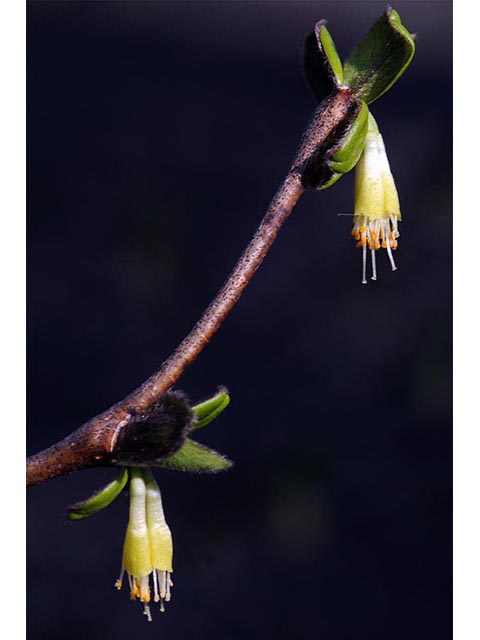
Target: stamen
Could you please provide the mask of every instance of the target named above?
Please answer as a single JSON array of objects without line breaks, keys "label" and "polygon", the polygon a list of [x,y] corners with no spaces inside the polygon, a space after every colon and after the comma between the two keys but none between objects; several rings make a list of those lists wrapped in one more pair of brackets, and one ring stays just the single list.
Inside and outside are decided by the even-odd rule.
[{"label": "stamen", "polygon": [[399,235],[398,228],[398,219],[394,216],[390,216],[390,220],[393,231],[393,234],[395,238],[398,238],[400,234]]},{"label": "stamen", "polygon": [[390,245],[390,243],[387,237],[387,251],[390,261],[392,267],[392,271],[398,270],[397,269],[391,250]]},{"label": "stamen", "polygon": [[372,250],[371,252],[372,272],[372,280],[376,281],[377,279],[376,263],[375,250]]},{"label": "stamen", "polygon": [[149,605],[146,603],[144,603],[144,612],[143,612],[147,617],[148,622],[152,622],[152,619]]},{"label": "stamen", "polygon": [[128,574],[130,590],[130,596],[131,600],[135,600],[137,596],[138,594],[139,596],[139,590],[137,582],[138,582],[134,577],[129,574]]},{"label": "stamen", "polygon": [[166,595],[167,589],[167,584],[166,575],[167,575],[165,571],[161,571],[160,580],[160,597],[164,600]]},{"label": "stamen", "polygon": [[125,570],[122,566],[122,569],[119,577],[115,583],[115,585],[114,585],[117,590],[121,590],[123,582],[123,578]]},{"label": "stamen", "polygon": [[367,249],[366,245],[367,244],[363,245],[362,260],[362,284],[367,284],[366,275]]},{"label": "stamen", "polygon": [[166,602],[169,602],[171,598],[171,595],[170,588],[173,584],[171,580],[170,581],[169,573],[166,572],[166,578],[167,576],[166,583],[166,594],[165,598]]},{"label": "stamen", "polygon": [[144,602],[149,602],[150,600],[150,595],[149,576],[144,576],[140,578],[140,599]]},{"label": "stamen", "polygon": [[155,569],[153,572],[154,597],[154,601],[157,602],[160,600],[159,594],[158,591],[158,581],[157,572]]}]

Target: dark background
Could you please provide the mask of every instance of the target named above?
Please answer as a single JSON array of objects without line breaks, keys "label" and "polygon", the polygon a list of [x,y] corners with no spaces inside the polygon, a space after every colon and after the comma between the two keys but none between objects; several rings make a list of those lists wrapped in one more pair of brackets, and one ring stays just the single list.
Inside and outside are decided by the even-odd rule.
[{"label": "dark background", "polygon": [[[28,637],[34,639],[132,638],[194,639],[289,638],[440,640],[451,637],[451,6],[447,2],[396,2],[405,25],[418,35],[416,58],[402,80],[372,108],[383,133],[399,191],[403,214],[397,272],[391,273],[385,254],[379,257],[379,282],[361,286],[361,257],[349,234],[353,201],[353,173],[325,192],[305,194],[267,259],[220,332],[180,382],[191,401],[200,401],[223,383],[231,389],[232,406],[198,438],[229,455],[237,463],[231,472],[213,477],[158,473],[175,548],[175,589],[167,613],[147,624],[138,604],[112,588],[119,571],[128,507],[126,495],[93,519],[69,524],[64,509],[112,477],[111,470],[83,471],[28,491]],[[302,42],[316,20],[325,17],[344,57],[386,7],[382,2],[32,2],[28,3],[28,437],[30,454],[53,443],[133,389],[169,355],[222,283],[249,238],[283,176],[315,103],[302,76]]]}]

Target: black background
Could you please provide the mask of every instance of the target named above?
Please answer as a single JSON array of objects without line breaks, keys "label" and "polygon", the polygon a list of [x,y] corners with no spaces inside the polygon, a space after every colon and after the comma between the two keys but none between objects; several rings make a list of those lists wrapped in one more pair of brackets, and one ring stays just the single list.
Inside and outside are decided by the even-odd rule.
[{"label": "black background", "polygon": [[[191,401],[200,401],[223,383],[231,389],[232,406],[198,438],[229,455],[237,463],[231,472],[213,477],[158,473],[175,548],[175,589],[167,612],[148,625],[138,605],[112,587],[119,571],[128,507],[126,495],[93,519],[69,524],[64,517],[66,505],[81,499],[113,475],[110,470],[84,471],[29,490],[28,496],[28,637],[40,640],[95,638],[233,639],[249,637],[354,639],[445,639],[451,633],[451,2],[396,2],[405,25],[418,36],[416,58],[398,84],[371,107],[384,136],[403,211],[397,273],[390,272],[386,255],[379,256],[379,282],[361,286],[361,258],[349,234],[353,207],[353,173],[324,193],[307,192],[286,224],[267,259],[219,333],[180,382]],[[29,454],[46,447],[129,392],[158,367],[192,325],[231,269],[281,180],[315,104],[301,73],[302,42],[316,20],[325,17],[341,55],[345,56],[385,8],[382,2],[29,2],[28,7],[28,420]]]}]

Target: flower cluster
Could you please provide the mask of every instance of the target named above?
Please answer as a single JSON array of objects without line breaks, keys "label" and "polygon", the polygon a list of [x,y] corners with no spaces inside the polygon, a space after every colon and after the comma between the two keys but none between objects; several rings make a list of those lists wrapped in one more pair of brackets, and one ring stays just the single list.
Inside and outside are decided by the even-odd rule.
[{"label": "flower cluster", "polygon": [[[206,447],[190,438],[191,433],[204,427],[216,419],[229,406],[230,398],[227,389],[221,387],[215,395],[194,406],[186,405],[192,419],[179,427],[187,429],[181,446],[163,457],[155,458],[155,454],[138,447],[140,433],[136,431],[133,440],[137,447],[130,446],[127,450],[132,460],[129,464],[121,464],[116,478],[89,498],[70,507],[68,517],[75,521],[90,517],[110,505],[122,492],[129,482],[130,499],[129,520],[123,548],[122,571],[115,585],[119,591],[122,587],[124,575],[127,574],[131,599],[142,601],[147,621],[152,621],[150,602],[159,603],[160,612],[165,610],[165,603],[170,601],[173,584],[171,577],[173,550],[172,536],[165,519],[160,490],[149,466],[135,466],[140,451],[151,460],[152,466],[186,472],[199,473],[217,473],[229,469],[233,463],[222,454]],[[178,423],[179,410],[187,401],[178,393],[166,395],[163,401],[162,423],[155,425],[159,432]],[[148,413],[150,422],[142,421],[151,439],[152,415],[159,415],[158,406],[155,413]],[[137,428],[141,421],[136,423]]]},{"label": "flower cluster", "polygon": [[149,621],[152,621],[149,603],[151,599],[150,577],[152,578],[154,602],[160,602],[160,610],[164,612],[164,603],[170,600],[173,583],[171,579],[173,550],[172,537],[164,515],[160,490],[149,468],[130,468],[130,506],[129,521],[124,544],[122,568],[120,576],[115,585],[119,591],[122,587],[124,573],[127,572],[132,600],[139,599],[144,605],[144,613]]}]

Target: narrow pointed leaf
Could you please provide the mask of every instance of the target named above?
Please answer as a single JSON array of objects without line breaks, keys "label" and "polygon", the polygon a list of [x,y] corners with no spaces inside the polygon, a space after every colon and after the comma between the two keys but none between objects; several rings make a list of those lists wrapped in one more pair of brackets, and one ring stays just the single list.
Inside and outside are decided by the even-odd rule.
[{"label": "narrow pointed leaf", "polygon": [[343,83],[343,71],[341,62],[337,52],[332,38],[326,27],[326,20],[321,20],[316,24],[314,29],[307,37],[305,42],[304,59],[304,66],[306,79],[312,91],[318,102],[320,102],[325,98],[339,85]]},{"label": "narrow pointed leaf", "polygon": [[[342,175],[353,169],[357,163],[364,149],[368,125],[369,110],[366,104],[362,102],[358,115],[344,136],[334,148],[329,152],[329,156],[327,162],[331,169],[338,174]],[[331,184],[321,187],[324,189]]]},{"label": "narrow pointed leaf", "polygon": [[369,104],[385,93],[399,78],[404,72],[412,60],[415,50],[414,38],[403,25],[397,11],[388,6],[385,13],[374,24],[364,38],[345,62],[344,67],[344,82],[351,87],[356,95]]},{"label": "narrow pointed leaf", "polygon": [[230,403],[230,397],[226,389],[222,388],[215,396],[197,405],[192,407],[192,409],[197,419],[189,431],[194,431],[205,426],[215,419]]},{"label": "narrow pointed leaf", "polygon": [[171,456],[167,458],[159,460],[155,466],[175,470],[199,473],[215,473],[226,470],[231,467],[233,463],[221,454],[195,442],[194,440],[187,439],[181,449]]},{"label": "narrow pointed leaf", "polygon": [[321,46],[324,52],[334,76],[335,84],[343,84],[343,67],[334,42],[326,26],[326,21],[321,21],[316,25],[315,29],[319,46]]},{"label": "narrow pointed leaf", "polygon": [[328,147],[320,145],[301,168],[302,174],[302,181],[307,185],[317,189],[325,189],[334,184],[342,175],[350,170],[355,165],[362,150],[365,138],[366,129],[364,129],[365,109],[368,116],[368,109],[365,103],[357,99],[353,99],[349,108],[343,117]]},{"label": "narrow pointed leaf", "polygon": [[328,153],[326,157],[326,163],[331,171],[331,175],[326,182],[318,184],[317,188],[321,190],[325,190],[334,184],[346,173],[353,169],[359,160],[364,148],[368,125],[369,110],[365,102],[360,101],[358,114],[344,135],[339,141]]},{"label": "narrow pointed leaf", "polygon": [[119,473],[116,479],[90,497],[86,500],[69,507],[68,519],[73,520],[79,520],[90,516],[100,511],[112,503],[114,499],[118,497],[124,488],[128,480],[128,468],[122,468]]}]

